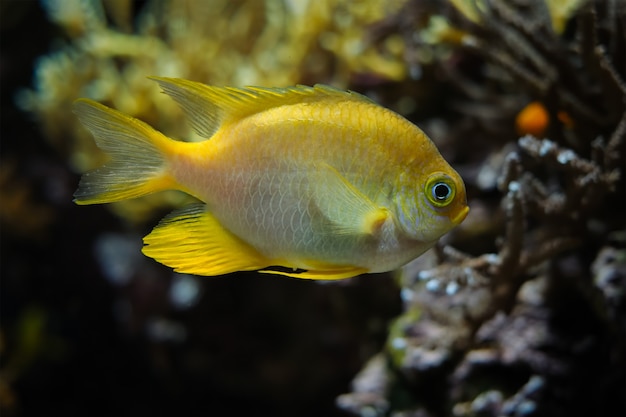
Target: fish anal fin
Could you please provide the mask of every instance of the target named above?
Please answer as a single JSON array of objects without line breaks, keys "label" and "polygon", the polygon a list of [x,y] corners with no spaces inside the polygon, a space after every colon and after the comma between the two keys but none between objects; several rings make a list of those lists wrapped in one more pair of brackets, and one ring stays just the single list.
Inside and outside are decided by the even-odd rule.
[{"label": "fish anal fin", "polygon": [[275,270],[260,270],[261,273],[274,274],[303,279],[322,280],[337,280],[349,278],[363,274],[368,272],[368,270],[360,267],[348,266],[343,267],[339,266],[331,267],[329,266],[327,270],[326,268],[320,269],[314,269],[298,272],[291,272]]},{"label": "fish anal fin", "polygon": [[195,204],[175,211],[163,219],[144,240],[143,253],[161,263],[173,268],[176,272],[208,276],[220,275],[238,271],[257,270],[268,266],[270,262],[249,245],[223,227],[215,217],[208,212],[204,204]]}]

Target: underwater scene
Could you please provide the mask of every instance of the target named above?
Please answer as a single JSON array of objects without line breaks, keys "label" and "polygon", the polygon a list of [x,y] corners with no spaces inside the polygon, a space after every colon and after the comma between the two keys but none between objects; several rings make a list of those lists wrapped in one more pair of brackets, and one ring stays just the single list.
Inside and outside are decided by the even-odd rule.
[{"label": "underwater scene", "polygon": [[529,417],[626,416],[626,1],[615,0],[1,0],[0,7],[0,411],[3,416],[128,416]]}]

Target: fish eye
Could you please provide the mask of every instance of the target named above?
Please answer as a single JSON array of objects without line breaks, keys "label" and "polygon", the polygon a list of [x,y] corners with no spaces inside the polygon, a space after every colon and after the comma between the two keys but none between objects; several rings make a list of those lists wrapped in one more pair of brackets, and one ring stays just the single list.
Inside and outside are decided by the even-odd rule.
[{"label": "fish eye", "polygon": [[434,198],[439,201],[445,201],[450,195],[452,191],[449,185],[445,184],[447,183],[440,182],[435,184],[432,189],[432,193]]},{"label": "fish eye", "polygon": [[455,195],[455,187],[451,178],[444,174],[438,174],[431,176],[427,182],[426,187],[426,195],[431,204],[437,207],[444,207],[451,203]]}]

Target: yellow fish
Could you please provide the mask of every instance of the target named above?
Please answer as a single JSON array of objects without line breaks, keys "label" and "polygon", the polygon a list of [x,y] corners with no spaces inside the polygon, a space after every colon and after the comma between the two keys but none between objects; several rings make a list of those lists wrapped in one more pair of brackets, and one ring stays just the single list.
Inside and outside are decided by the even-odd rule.
[{"label": "yellow fish", "polygon": [[83,176],[74,197],[77,204],[92,204],[119,201],[173,188],[192,195],[202,202],[175,211],[163,219],[144,240],[144,254],[182,273],[210,276],[252,270],[310,279],[342,279],[365,273],[386,272],[400,267],[433,246],[438,238],[463,221],[469,211],[463,181],[442,157],[430,139],[415,125],[363,96],[321,85],[284,88],[220,88],[180,79],[153,77],[165,92],[181,106],[197,133],[210,140],[192,143],[170,139],[143,122],[87,99],[78,99],[73,107],[82,124],[92,132],[98,146],[112,157],[110,163]]}]

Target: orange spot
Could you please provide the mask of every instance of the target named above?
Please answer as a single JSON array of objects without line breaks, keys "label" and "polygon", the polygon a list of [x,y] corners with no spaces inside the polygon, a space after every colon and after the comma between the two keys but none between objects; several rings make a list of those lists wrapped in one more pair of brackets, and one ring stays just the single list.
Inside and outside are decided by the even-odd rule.
[{"label": "orange spot", "polygon": [[536,137],[542,137],[549,124],[549,116],[547,111],[543,104],[537,101],[533,101],[521,110],[518,114],[515,121],[517,133],[521,135],[530,134]]}]

